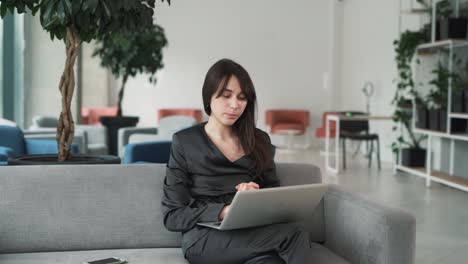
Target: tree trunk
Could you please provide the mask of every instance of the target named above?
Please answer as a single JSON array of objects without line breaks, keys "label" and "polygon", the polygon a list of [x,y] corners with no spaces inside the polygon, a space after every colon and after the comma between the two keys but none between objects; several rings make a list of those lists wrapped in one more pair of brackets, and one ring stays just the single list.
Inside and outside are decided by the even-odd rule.
[{"label": "tree trunk", "polygon": [[128,75],[125,75],[123,76],[122,85],[118,95],[118,107],[117,116],[120,117],[122,116],[122,103],[124,94],[124,90],[128,77]]},{"label": "tree trunk", "polygon": [[66,59],[65,68],[60,81],[59,88],[61,95],[61,111],[57,128],[58,159],[60,161],[64,161],[71,158],[71,146],[74,134],[74,123],[71,111],[71,101],[72,101],[75,83],[74,70],[74,64],[79,52],[79,47],[81,42],[78,38],[75,28],[73,26],[67,28],[66,47]]}]

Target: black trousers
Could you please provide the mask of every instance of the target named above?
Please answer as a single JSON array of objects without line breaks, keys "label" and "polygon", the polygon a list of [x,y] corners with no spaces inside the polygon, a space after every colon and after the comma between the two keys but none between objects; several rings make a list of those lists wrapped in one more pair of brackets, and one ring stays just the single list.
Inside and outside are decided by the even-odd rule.
[{"label": "black trousers", "polygon": [[193,264],[209,264],[213,263],[234,264],[249,264],[270,263],[274,264],[278,263],[297,264],[311,263],[311,257],[309,236],[308,232],[296,225],[287,223],[289,224],[277,224],[260,227],[227,231],[211,230],[186,251],[185,255],[188,261]]}]

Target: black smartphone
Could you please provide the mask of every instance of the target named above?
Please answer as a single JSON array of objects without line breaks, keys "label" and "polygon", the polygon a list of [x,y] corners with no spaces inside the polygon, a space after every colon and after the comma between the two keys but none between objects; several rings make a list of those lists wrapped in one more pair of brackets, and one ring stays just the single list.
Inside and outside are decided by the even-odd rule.
[{"label": "black smartphone", "polygon": [[86,264],[125,264],[128,262],[122,259],[112,257],[110,258],[109,258],[98,260],[87,262],[83,263]]}]

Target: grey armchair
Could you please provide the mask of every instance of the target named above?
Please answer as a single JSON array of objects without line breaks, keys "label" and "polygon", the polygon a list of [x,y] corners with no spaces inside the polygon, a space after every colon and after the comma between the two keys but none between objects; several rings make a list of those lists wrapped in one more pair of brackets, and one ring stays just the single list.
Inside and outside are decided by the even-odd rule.
[{"label": "grey armchair", "polygon": [[155,142],[156,141],[168,141],[172,140],[172,135],[176,132],[185,128],[190,127],[198,123],[194,117],[181,115],[172,115],[170,116],[164,117],[159,120],[158,127],[141,127],[123,128],[119,129],[118,136],[118,153],[122,158],[124,154],[124,149],[127,144],[130,143]]},{"label": "grey armchair", "polygon": [[[107,134],[106,127],[99,125],[90,125],[77,124],[75,127],[75,137],[78,138],[73,140],[83,147],[79,149],[84,153],[92,155],[108,155],[107,142]],[[53,136],[56,132],[56,128],[58,121],[57,117],[43,116],[38,115],[33,117],[32,125],[28,128],[30,129],[24,131],[27,136],[32,138],[35,137],[48,136],[46,135]]]}]

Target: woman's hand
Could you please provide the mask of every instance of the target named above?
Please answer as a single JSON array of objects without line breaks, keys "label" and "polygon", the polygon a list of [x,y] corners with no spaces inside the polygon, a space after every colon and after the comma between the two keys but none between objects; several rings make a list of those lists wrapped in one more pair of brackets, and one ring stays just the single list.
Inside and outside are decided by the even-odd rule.
[{"label": "woman's hand", "polygon": [[243,191],[259,189],[259,185],[254,182],[249,182],[247,183],[241,183],[239,184],[235,187],[237,191]]},{"label": "woman's hand", "polygon": [[220,219],[218,220],[223,220],[225,216],[226,216],[230,209],[230,205],[225,205],[227,206],[224,206],[220,213],[218,218]]},{"label": "woman's hand", "polygon": [[[241,183],[239,184],[235,187],[237,191],[243,191],[259,189],[259,185],[254,182],[249,182],[247,183]],[[225,205],[227,206],[224,206],[219,215],[219,220],[223,220],[224,218],[228,213],[230,209],[230,205]]]}]

